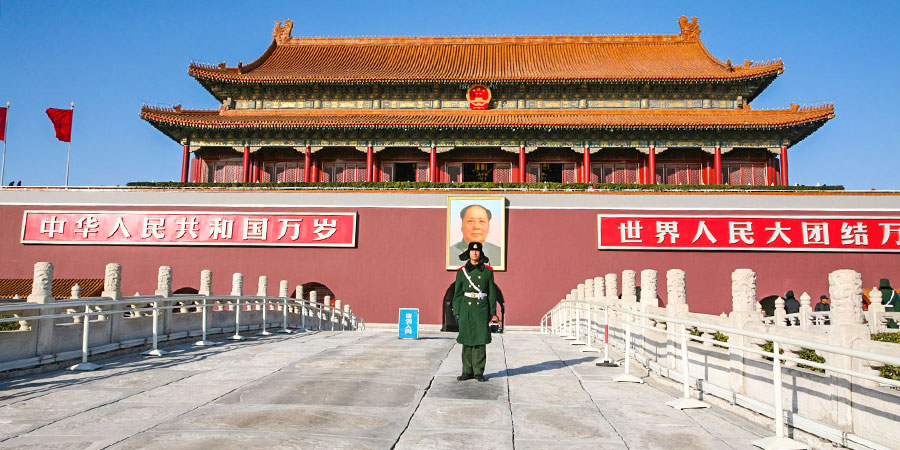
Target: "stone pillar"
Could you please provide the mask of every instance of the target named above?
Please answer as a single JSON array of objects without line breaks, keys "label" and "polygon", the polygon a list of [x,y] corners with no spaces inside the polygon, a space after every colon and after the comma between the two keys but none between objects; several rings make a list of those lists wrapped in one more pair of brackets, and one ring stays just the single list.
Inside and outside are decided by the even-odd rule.
[{"label": "stone pillar", "polygon": [[[268,280],[267,276],[263,275],[259,277],[258,286],[258,291],[256,295],[262,297],[268,296],[267,290],[268,284]],[[263,308],[262,303],[258,303],[254,309],[259,310]]]},{"label": "stone pillar", "polygon": [[641,292],[640,296],[641,310],[645,311],[648,306],[658,306],[657,283],[657,271],[650,269],[645,269],[641,271],[641,281],[640,279]]},{"label": "stone pillar", "polygon": [[167,298],[172,295],[172,281],[173,271],[171,266],[160,266],[158,270],[158,284],[154,295]]},{"label": "stone pillar", "polygon": [[605,275],[605,286],[606,296],[605,302],[609,305],[614,305],[618,300],[618,296],[617,292],[618,284],[617,275],[613,273],[610,273]]},{"label": "stone pillar", "polygon": [[585,299],[585,295],[586,291],[584,283],[579,283],[581,284],[578,284],[575,291],[576,291],[576,300],[580,301],[584,301]]},{"label": "stone pillar", "polygon": [[81,288],[79,284],[77,283],[72,286],[71,290],[70,299],[80,299]]},{"label": "stone pillar", "polygon": [[758,319],[755,316],[757,302],[756,297],[756,274],[750,269],[736,269],[731,276],[732,306],[732,311],[729,315],[732,319],[732,325],[736,327],[743,327],[745,323],[754,319]]},{"label": "stone pillar", "polygon": [[281,280],[279,287],[279,297],[284,298],[289,297],[289,282],[286,280]]},{"label": "stone pillar", "polygon": [[882,304],[883,298],[882,294],[877,286],[872,288],[869,294],[870,305],[869,305],[868,310],[865,316],[869,327],[870,333],[877,333],[883,320],[884,314],[886,310],[885,306]]},{"label": "stone pillar", "polygon": [[593,283],[594,288],[593,297],[595,302],[605,302],[605,283],[603,277],[595,277],[594,280],[594,285]]},{"label": "stone pillar", "polygon": [[233,296],[243,296],[243,273],[233,273],[232,288],[230,295]]},{"label": "stone pillar", "polygon": [[636,286],[635,271],[631,270],[624,270],[622,273],[622,304],[627,307],[634,308],[634,303],[637,303]]},{"label": "stone pillar", "polygon": [[[750,269],[736,269],[731,276],[732,311],[729,315],[732,327],[743,328],[752,323],[757,323],[762,319],[758,311],[761,306],[757,301],[756,278],[755,272]],[[745,393],[744,375],[745,363],[748,358],[752,360],[753,356],[734,348],[729,348],[729,364],[730,368],[729,379],[732,391],[736,393]],[[739,346],[747,347],[755,341],[739,335],[728,336],[729,342]]]},{"label": "stone pillar", "polygon": [[211,296],[212,294],[212,270],[202,270],[201,273],[200,287],[198,291],[198,295]]},{"label": "stone pillar", "polygon": [[311,308],[315,308],[310,310],[310,318],[313,319],[313,318],[317,319],[317,330],[321,330],[321,313],[318,308],[317,301],[317,291],[313,290],[309,292],[309,300]]},{"label": "stone pillar", "polygon": [[592,277],[584,280],[584,292],[585,300],[590,301],[595,301],[594,294],[594,289],[593,287],[594,283]]},{"label": "stone pillar", "polygon": [[116,263],[110,263],[106,265],[105,273],[104,288],[100,296],[115,300],[119,300],[122,298],[121,287],[121,272],[122,268],[120,264]]},{"label": "stone pillar", "polygon": [[[121,300],[123,296],[121,290],[121,280],[122,268],[121,264],[115,263],[108,263],[105,268],[104,288],[100,296],[114,300]],[[124,318],[122,314],[114,313],[111,316],[109,331],[109,338],[110,342],[117,342],[121,340],[121,325]],[[114,311],[123,309],[125,305],[117,305],[107,308]],[[136,305],[139,307],[144,305]]]},{"label": "stone pillar", "polygon": [[807,292],[803,292],[799,299],[800,304],[799,315],[799,325],[802,331],[808,331],[810,323],[810,318],[812,311],[811,302],[811,298]]},{"label": "stone pillar", "polygon": [[[870,340],[870,331],[863,323],[861,274],[852,270],[843,269],[831,272],[828,276],[829,288],[829,296],[831,300],[830,325],[827,335],[829,344],[845,348],[854,348],[855,341],[866,342]],[[826,376],[831,376],[831,401],[835,406],[834,417],[838,428],[844,430],[853,430],[852,411],[850,403],[852,386],[849,376],[826,371]],[[858,360],[855,365],[851,357],[827,353],[822,355],[830,365],[864,372],[869,369]]]},{"label": "stone pillar", "polygon": [[242,163],[242,181],[245,183],[250,182],[250,148],[246,144],[243,148]]},{"label": "stone pillar", "polygon": [[671,317],[679,313],[688,312],[689,310],[686,300],[686,289],[685,274],[683,270],[679,269],[671,269],[666,272],[667,292],[667,303],[666,308],[667,312]]},{"label": "stone pillar", "polygon": [[782,297],[778,297],[775,301],[774,320],[774,326],[786,326],[786,316],[785,301]]},{"label": "stone pillar", "polygon": [[789,186],[788,170],[787,147],[782,145],[781,149],[780,158],[781,184],[783,186]]},{"label": "stone pillar", "polygon": [[[56,302],[52,294],[53,265],[49,262],[37,262],[34,266],[32,290],[31,294],[26,298],[29,303],[47,304]],[[37,322],[37,329],[35,345],[35,355],[39,356],[52,353],[52,346],[54,326],[55,319],[39,319]],[[54,313],[56,311],[49,310],[31,310],[26,314],[33,315],[40,315]]]}]

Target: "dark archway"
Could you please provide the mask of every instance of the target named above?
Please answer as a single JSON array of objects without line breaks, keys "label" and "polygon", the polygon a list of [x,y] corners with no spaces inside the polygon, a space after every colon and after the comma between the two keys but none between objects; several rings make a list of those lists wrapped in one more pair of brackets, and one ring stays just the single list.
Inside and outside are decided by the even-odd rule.
[{"label": "dark archway", "polygon": [[302,285],[304,295],[307,300],[309,299],[309,294],[314,291],[316,292],[318,302],[321,303],[323,302],[326,295],[331,297],[332,302],[337,299],[337,298],[334,292],[324,284],[317,282],[307,282]]},{"label": "dark archway", "polygon": [[183,287],[173,291],[173,294],[187,294],[191,295],[193,294],[197,294],[200,292],[196,289],[191,287]]},{"label": "dark archway", "polygon": [[453,314],[452,309],[452,303],[454,295],[454,288],[455,282],[449,285],[443,298],[443,308],[442,306],[443,316],[441,331],[448,332],[458,332],[458,323]]}]

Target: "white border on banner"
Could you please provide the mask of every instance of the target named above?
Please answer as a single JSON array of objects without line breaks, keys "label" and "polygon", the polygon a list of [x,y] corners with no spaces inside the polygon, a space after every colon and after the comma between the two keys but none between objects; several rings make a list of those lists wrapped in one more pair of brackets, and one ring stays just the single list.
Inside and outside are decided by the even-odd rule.
[{"label": "white border on banner", "polygon": [[900,253],[900,248],[896,249],[824,248],[826,247],[814,248],[772,247],[757,248],[739,247],[734,248],[712,247],[655,247],[633,246],[602,246],[601,221],[602,217],[613,218],[685,218],[704,219],[708,218],[721,219],[726,218],[793,219],[807,219],[830,220],[840,219],[871,220],[900,220],[900,216],[819,216],[797,215],[776,216],[770,215],[690,215],[644,214],[597,214],[597,225],[598,250],[647,250],[658,251],[681,250],[714,251],[763,251],[796,252],[834,252],[857,253]]},{"label": "white border on banner", "polygon": [[[24,210],[23,215],[20,239],[21,244],[77,245],[100,245],[171,246],[211,246],[234,247],[328,247],[355,248],[358,231],[358,212],[272,212],[258,213],[250,211],[131,211],[109,210],[91,211],[69,210]],[[43,241],[25,240],[26,219],[29,213],[38,214],[83,214],[160,214],[183,215],[196,214],[261,215],[285,215],[289,216],[308,215],[313,216],[317,215],[328,216],[353,216],[352,242],[348,244],[304,244],[282,243],[233,243],[211,242],[207,243],[187,242],[182,243],[176,242],[115,242],[93,241]]]}]

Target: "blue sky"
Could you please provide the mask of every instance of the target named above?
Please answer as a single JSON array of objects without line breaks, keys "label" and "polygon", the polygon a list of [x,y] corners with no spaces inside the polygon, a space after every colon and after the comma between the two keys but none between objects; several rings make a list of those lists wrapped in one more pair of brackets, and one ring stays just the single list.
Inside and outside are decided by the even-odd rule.
[{"label": "blue sky", "polygon": [[56,140],[44,110],[49,107],[65,108],[75,100],[70,184],[75,185],[121,185],[131,181],[176,181],[180,175],[181,147],[138,118],[143,103],[214,109],[217,102],[187,74],[189,61],[238,63],[255,60],[269,46],[274,20],[293,19],[295,36],[598,34],[676,34],[679,15],[698,16],[704,44],[716,57],[733,61],[783,59],[786,71],[752,103],[754,108],[784,108],[794,104],[835,103],[837,117],[790,150],[791,183],[843,184],[850,189],[900,189],[899,123],[900,96],[895,85],[899,68],[897,26],[900,15],[894,2],[784,1],[710,2],[530,1],[357,2],[353,1],[179,2],[18,1],[0,0],[0,105],[10,100],[6,180],[22,180],[25,185],[60,185],[64,182],[66,145]]}]

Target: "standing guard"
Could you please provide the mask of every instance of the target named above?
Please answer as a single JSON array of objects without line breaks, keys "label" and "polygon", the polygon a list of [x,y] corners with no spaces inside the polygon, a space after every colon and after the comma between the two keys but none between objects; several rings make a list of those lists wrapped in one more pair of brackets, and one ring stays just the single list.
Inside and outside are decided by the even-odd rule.
[{"label": "standing guard", "polygon": [[453,312],[459,324],[458,343],[462,345],[462,363],[463,373],[456,379],[460,381],[474,378],[482,382],[486,380],[483,374],[486,363],[486,345],[491,342],[489,323],[496,310],[497,290],[494,280],[493,269],[487,265],[488,259],[483,253],[483,244],[479,242],[470,242],[467,249],[459,257],[461,261],[466,261],[466,264],[458,269],[454,290],[453,305]]}]

